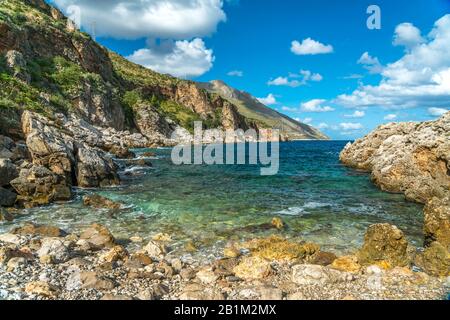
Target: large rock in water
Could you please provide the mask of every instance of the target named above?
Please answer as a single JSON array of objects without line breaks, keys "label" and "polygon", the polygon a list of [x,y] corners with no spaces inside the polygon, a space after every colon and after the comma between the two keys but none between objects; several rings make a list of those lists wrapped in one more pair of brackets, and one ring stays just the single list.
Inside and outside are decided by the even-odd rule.
[{"label": "large rock in water", "polygon": [[117,168],[111,158],[108,158],[104,152],[91,148],[83,147],[78,149],[77,158],[77,174],[78,186],[83,187],[103,187],[112,185],[116,185],[120,183],[118,176],[116,172]]},{"label": "large rock in water", "polygon": [[357,253],[358,262],[363,265],[370,265],[380,263],[388,263],[391,267],[400,266],[406,266],[410,264],[410,257],[408,253],[408,243],[402,231],[395,226],[388,224],[376,224],[369,227],[366,233],[363,246]]},{"label": "large rock in water", "polygon": [[435,121],[419,123],[392,123],[381,126],[365,137],[347,145],[340,155],[340,160],[347,166],[372,172],[372,178],[377,185],[385,191],[400,193],[404,193],[409,200],[425,203],[434,197],[443,198],[450,195],[450,111]]}]

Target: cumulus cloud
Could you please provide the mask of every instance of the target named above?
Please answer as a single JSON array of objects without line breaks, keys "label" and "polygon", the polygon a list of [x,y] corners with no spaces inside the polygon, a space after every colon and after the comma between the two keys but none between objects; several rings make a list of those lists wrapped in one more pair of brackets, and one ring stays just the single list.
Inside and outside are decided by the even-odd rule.
[{"label": "cumulus cloud", "polygon": [[328,129],[329,127],[330,126],[326,123],[323,122],[321,123],[315,127],[322,130],[324,129]]},{"label": "cumulus cloud", "polygon": [[360,123],[340,123],[339,126],[342,130],[347,131],[356,131],[362,129],[363,129],[363,125]]},{"label": "cumulus cloud", "polygon": [[268,84],[268,85],[273,86],[283,86],[296,87],[301,86],[301,82],[297,80],[291,80],[287,77],[278,77],[274,79],[269,81]]},{"label": "cumulus cloud", "polygon": [[125,39],[150,38],[174,39],[179,40],[210,35],[215,31],[219,23],[226,20],[226,15],[223,9],[223,0],[139,0],[135,1],[125,0],[104,0],[100,1],[84,0],[54,0],[54,3],[66,13],[75,5],[79,7],[81,15],[80,22],[88,31],[95,22],[95,33],[99,36],[111,37]]},{"label": "cumulus cloud", "polygon": [[280,109],[283,111],[288,112],[295,112],[299,111],[298,109],[289,107],[288,106],[284,106]]},{"label": "cumulus cloud", "polygon": [[389,114],[385,116],[384,119],[384,120],[391,121],[396,119],[397,117],[397,115],[395,114]]},{"label": "cumulus cloud", "polygon": [[212,50],[207,49],[202,39],[197,38],[191,41],[184,41],[166,42],[162,45],[138,50],[128,57],[129,60],[161,73],[167,73],[179,77],[192,77],[199,76],[210,70],[213,64],[214,58]]},{"label": "cumulus cloud", "polygon": [[244,74],[243,71],[238,70],[234,70],[227,73],[228,76],[237,77],[243,77]]},{"label": "cumulus cloud", "polygon": [[364,52],[360,58],[357,62],[359,64],[363,65],[370,73],[374,74],[381,73],[383,69],[382,65],[381,64],[378,59],[378,58],[370,56],[369,52]]},{"label": "cumulus cloud", "polygon": [[428,108],[428,113],[433,116],[439,117],[443,115],[447,112],[450,111],[450,109],[441,108],[431,107],[433,108]]},{"label": "cumulus cloud", "polygon": [[314,73],[308,70],[300,70],[299,74],[295,73],[291,73],[286,77],[281,76],[269,81],[268,84],[270,86],[288,86],[293,88],[305,85],[310,81],[315,82],[319,82],[323,80],[323,76],[318,73]]},{"label": "cumulus cloud", "polygon": [[349,107],[383,107],[393,109],[421,107],[447,108],[450,102],[450,13],[436,21],[434,27],[427,37],[426,42],[416,46],[407,51],[403,57],[396,61],[387,65],[381,73],[382,79],[378,85],[362,85],[351,94],[343,94],[336,99],[335,103]]},{"label": "cumulus cloud", "polygon": [[323,106],[323,105],[326,101],[327,100],[319,99],[314,99],[307,102],[301,104],[301,110],[305,112],[313,112],[317,113],[324,112],[329,112],[334,111],[334,108],[333,108],[329,106]]},{"label": "cumulus cloud", "polygon": [[351,114],[347,115],[344,115],[344,117],[349,118],[363,118],[365,115],[365,113],[366,112],[357,110],[355,111]]},{"label": "cumulus cloud", "polygon": [[291,52],[292,52],[297,55],[308,55],[325,54],[332,53],[334,50],[332,45],[326,45],[319,42],[310,38],[306,38],[308,39],[304,39],[300,44],[300,42],[296,40],[291,42]]},{"label": "cumulus cloud", "polygon": [[402,23],[396,27],[395,32],[393,43],[396,46],[404,46],[410,48],[424,42],[424,40],[421,35],[421,31],[411,23]]},{"label": "cumulus cloud", "polygon": [[267,97],[263,98],[257,98],[257,100],[261,102],[263,104],[268,106],[277,104],[278,103],[275,96],[273,94],[269,94]]}]

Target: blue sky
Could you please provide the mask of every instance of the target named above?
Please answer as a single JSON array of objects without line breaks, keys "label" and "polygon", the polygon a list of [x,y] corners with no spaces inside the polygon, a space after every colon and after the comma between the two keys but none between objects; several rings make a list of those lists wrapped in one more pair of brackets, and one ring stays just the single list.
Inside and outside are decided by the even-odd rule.
[{"label": "blue sky", "polygon": [[[295,1],[256,0],[145,0],[135,1],[115,0],[96,2],[84,0],[53,0],[55,4],[68,14],[74,13],[73,6],[78,6],[80,23],[85,30],[96,35],[98,42],[136,62],[160,71],[200,81],[220,79],[236,88],[250,92],[276,110],[320,128],[335,140],[361,137],[382,123],[393,121],[418,121],[434,119],[445,110],[450,110],[450,14],[450,0],[398,0],[394,1],[336,0]],[[381,30],[369,30],[366,23],[370,15],[365,12],[372,3],[378,5],[381,11]]]}]

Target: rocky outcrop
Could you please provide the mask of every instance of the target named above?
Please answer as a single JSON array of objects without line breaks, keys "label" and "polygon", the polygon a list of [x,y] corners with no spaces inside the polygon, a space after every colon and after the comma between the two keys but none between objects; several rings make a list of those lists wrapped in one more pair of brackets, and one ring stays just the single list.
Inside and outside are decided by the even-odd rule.
[{"label": "rocky outcrop", "polygon": [[78,186],[87,188],[96,187],[104,187],[114,185],[118,185],[120,182],[117,173],[117,168],[113,160],[105,155],[104,152],[85,146],[84,146],[77,149],[77,170],[76,174]]},{"label": "rocky outcrop", "polygon": [[[425,251],[416,258],[416,263],[432,274],[445,275],[444,271],[448,266],[450,236],[450,112],[446,112],[439,120],[420,123],[393,123],[381,126],[365,137],[347,145],[340,155],[340,159],[344,164],[357,169],[371,172],[373,181],[382,189],[389,192],[404,193],[407,199],[421,203],[425,203],[424,214]],[[382,239],[389,239],[382,228],[378,228],[379,240],[386,243],[392,250],[391,244]],[[380,256],[382,252],[372,255],[370,245],[362,253],[362,258],[366,259],[371,256]],[[397,261],[404,261],[404,254],[397,254]],[[396,245],[400,243],[395,237],[391,237]],[[404,251],[405,243],[397,248],[402,248],[400,253]],[[396,235],[395,231],[389,234]]]},{"label": "rocky outcrop", "polygon": [[402,231],[395,226],[387,224],[377,224],[369,227],[364,238],[364,244],[357,254],[357,259],[359,263],[365,265],[380,264],[384,264],[390,267],[401,266],[406,266],[410,264],[411,260],[410,256],[408,253],[408,243]]},{"label": "rocky outcrop", "polygon": [[434,197],[443,198],[450,195],[450,141],[449,137],[450,127],[450,111],[435,121],[420,123],[393,123],[381,126],[365,137],[347,145],[340,155],[340,159],[345,165],[367,171],[371,171],[373,181],[382,189],[389,192],[404,193],[407,199],[422,203],[426,203]]},{"label": "rocky outcrop", "polygon": [[450,250],[450,198],[447,197],[442,199],[434,198],[426,204],[424,211],[425,219],[424,223],[425,241],[427,245],[435,241],[439,242],[448,250]]},{"label": "rocky outcrop", "polygon": [[18,178],[14,179],[11,183],[18,195],[17,201],[25,207],[33,207],[48,204],[55,201],[65,201],[70,200],[72,194],[70,186],[67,183],[64,177],[56,174],[47,168],[39,165],[34,165],[29,169],[22,169]]}]

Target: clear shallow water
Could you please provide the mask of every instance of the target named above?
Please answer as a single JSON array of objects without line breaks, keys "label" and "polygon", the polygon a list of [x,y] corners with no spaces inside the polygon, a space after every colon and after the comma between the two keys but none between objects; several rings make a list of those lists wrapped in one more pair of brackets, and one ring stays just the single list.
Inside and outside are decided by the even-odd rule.
[{"label": "clear shallow water", "polygon": [[[138,175],[131,177],[124,176],[123,185],[119,187],[92,191],[126,204],[128,208],[118,213],[88,208],[82,205],[81,196],[90,191],[80,190],[77,199],[69,203],[26,211],[23,217],[14,222],[32,221],[57,225],[69,230],[77,230],[95,221],[107,225],[119,239],[138,235],[146,239],[159,232],[170,233],[176,242],[175,247],[182,251],[185,242],[192,240],[202,254],[217,253],[224,244],[231,240],[270,235],[279,232],[254,226],[270,222],[274,216],[280,216],[289,227],[280,234],[287,237],[307,240],[321,244],[325,249],[340,253],[350,252],[361,245],[366,228],[373,223],[386,222],[392,223],[401,228],[415,245],[421,246],[422,236],[422,207],[405,201],[403,196],[383,193],[371,183],[369,175],[346,168],[339,163],[339,153],[347,142],[340,141],[325,142],[303,141],[280,144],[280,171],[278,175],[268,177],[260,176],[259,166],[174,166],[171,162],[169,149],[150,150],[157,154],[157,159],[152,160],[154,168],[133,171]],[[8,229],[12,224],[5,224],[0,229]]]}]

